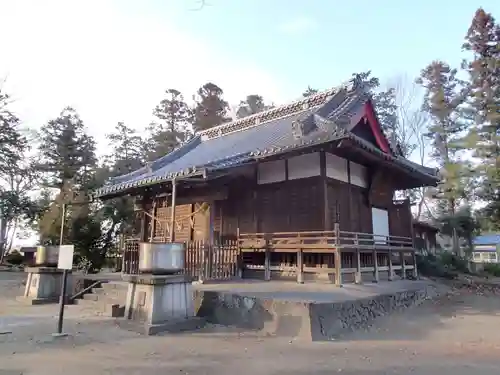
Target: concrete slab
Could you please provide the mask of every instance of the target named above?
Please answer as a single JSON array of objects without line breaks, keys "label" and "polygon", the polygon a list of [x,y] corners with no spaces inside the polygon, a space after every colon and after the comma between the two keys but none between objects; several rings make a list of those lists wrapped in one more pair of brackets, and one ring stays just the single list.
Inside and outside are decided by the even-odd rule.
[{"label": "concrete slab", "polygon": [[330,302],[340,302],[360,299],[380,295],[391,294],[406,291],[418,290],[430,285],[436,285],[432,282],[427,280],[400,280],[388,282],[368,283],[359,285],[355,284],[347,284],[340,288],[332,284],[309,283],[301,284],[290,282],[273,281],[269,282],[261,281],[246,280],[244,281],[223,282],[215,284],[203,284],[193,285],[193,289],[201,291],[213,291],[225,293],[233,293],[245,296],[285,301],[327,303]]},{"label": "concrete slab", "polygon": [[203,317],[211,323],[259,331],[270,336],[279,336],[310,341],[329,341],[337,339],[346,333],[369,327],[379,317],[420,304],[427,299],[433,298],[439,294],[433,283],[426,281],[401,281],[364,285],[351,285],[341,288],[331,285],[286,283],[282,282],[244,282],[197,286],[194,293],[197,316]]}]

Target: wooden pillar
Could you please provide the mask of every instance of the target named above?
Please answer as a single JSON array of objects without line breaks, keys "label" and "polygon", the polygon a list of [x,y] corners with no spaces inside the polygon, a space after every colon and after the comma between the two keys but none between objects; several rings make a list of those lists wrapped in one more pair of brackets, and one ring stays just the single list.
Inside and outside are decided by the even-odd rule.
[{"label": "wooden pillar", "polygon": [[242,279],[243,277],[243,269],[244,265],[243,262],[243,258],[241,246],[240,231],[239,227],[237,227],[237,242],[236,240],[238,252],[237,258],[238,256],[237,265],[237,273],[238,278]]},{"label": "wooden pillar", "polygon": [[170,238],[170,242],[174,242],[175,238],[175,225],[176,197],[176,184],[177,186],[175,179],[172,179],[172,187],[171,208],[171,221],[170,219],[171,224],[170,233],[169,232]]},{"label": "wooden pillar", "polygon": [[401,279],[406,279],[406,271],[404,255],[404,251],[400,251],[399,253],[401,266]]},{"label": "wooden pillar", "polygon": [[361,253],[359,248],[356,248],[355,252],[356,260],[356,264],[355,283],[358,284],[362,284],[361,262]]},{"label": "wooden pillar", "polygon": [[394,273],[392,259],[392,253],[390,249],[387,254],[388,258],[388,280],[391,281],[392,281],[394,277]]},{"label": "wooden pillar", "polygon": [[156,208],[157,202],[155,198],[153,201],[151,213],[151,219],[150,238],[150,242],[153,242],[153,240],[155,236],[156,218]]},{"label": "wooden pillar", "polygon": [[340,286],[342,285],[342,276],[341,253],[340,229],[340,228],[339,224],[338,222],[334,224],[335,240],[335,245],[336,243],[334,257],[335,255],[335,285]]},{"label": "wooden pillar", "polygon": [[297,252],[297,283],[302,284],[304,283],[303,263],[303,250],[301,249],[300,248]]},{"label": "wooden pillar", "polygon": [[325,231],[331,231],[331,218],[330,207],[328,197],[328,183],[326,173],[326,153],[323,149],[320,153],[320,172],[322,181],[323,197],[323,225]]},{"label": "wooden pillar", "polygon": [[270,268],[271,262],[270,249],[269,240],[270,239],[266,238],[265,256],[264,265],[264,277],[265,281],[270,281],[271,279],[271,272]]},{"label": "wooden pillar", "polygon": [[413,267],[414,265],[413,272],[413,276],[416,280],[418,277],[417,262],[416,253],[414,249],[412,253],[413,259]]},{"label": "wooden pillar", "polygon": [[378,262],[377,251],[375,250],[373,250],[374,265],[373,272],[373,282],[377,283],[379,280],[379,269]]}]

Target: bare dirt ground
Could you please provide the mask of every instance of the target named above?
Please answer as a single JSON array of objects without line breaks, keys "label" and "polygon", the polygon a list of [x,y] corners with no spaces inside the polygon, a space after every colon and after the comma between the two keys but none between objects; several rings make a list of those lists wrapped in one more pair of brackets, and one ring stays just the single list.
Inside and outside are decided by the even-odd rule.
[{"label": "bare dirt ground", "polygon": [[395,374],[430,375],[487,375],[500,373],[500,297],[490,295],[476,295],[464,290],[457,290],[438,299],[407,311],[382,318],[369,331],[353,333],[335,342],[311,343],[260,336],[249,332],[238,332],[224,327],[210,327],[197,333],[152,337],[143,337],[116,327],[112,321],[81,315],[75,305],[67,309],[65,329],[71,336],[55,339],[51,335],[56,325],[57,306],[22,306],[12,300],[19,292],[21,276],[4,276],[0,271],[0,329],[11,333],[0,334],[0,375],[25,374],[194,374],[253,374],[287,375],[306,374],[333,374],[372,375]]}]

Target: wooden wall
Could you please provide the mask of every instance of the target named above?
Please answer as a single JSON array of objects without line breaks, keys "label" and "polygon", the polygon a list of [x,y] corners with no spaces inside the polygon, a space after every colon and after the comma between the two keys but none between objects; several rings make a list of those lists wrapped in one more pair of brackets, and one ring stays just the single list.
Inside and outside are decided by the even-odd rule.
[{"label": "wooden wall", "polygon": [[[202,202],[177,205],[176,213],[175,239],[179,241],[228,239],[235,238],[239,229],[240,233],[313,231],[332,230],[335,222],[339,221],[341,230],[355,232],[372,233],[372,207],[389,210],[390,235],[412,237],[410,206],[406,203],[397,205],[393,203],[393,186],[389,173],[369,171],[366,183],[350,184],[345,177],[344,181],[328,177],[329,170],[318,176],[292,179],[276,182],[259,184],[256,174],[251,173],[234,179],[226,184],[227,195],[206,201],[209,205],[209,210],[199,211]],[[161,219],[170,219],[170,203],[160,199],[156,203],[155,215]],[[161,223],[157,223],[154,232],[154,240],[168,240],[168,231]],[[331,174],[339,173],[340,169],[336,171],[330,170]]]},{"label": "wooden wall", "polygon": [[322,176],[258,185],[252,180],[242,180],[230,186],[228,200],[214,202],[214,237],[235,237],[239,227],[240,233],[265,232],[283,232],[333,230],[334,223],[339,220],[341,230],[354,232],[373,233],[371,207],[388,209],[390,234],[400,236],[411,237],[411,215],[409,203],[394,204],[391,178],[381,173],[373,178],[370,186],[362,187]]},{"label": "wooden wall", "polygon": [[271,184],[261,185],[253,184],[249,181],[237,183],[232,186],[227,201],[214,201],[214,228],[215,236],[231,237],[236,235],[238,227],[241,233],[256,232],[283,232],[300,231],[323,230],[323,182],[319,176],[305,179],[286,181]]}]

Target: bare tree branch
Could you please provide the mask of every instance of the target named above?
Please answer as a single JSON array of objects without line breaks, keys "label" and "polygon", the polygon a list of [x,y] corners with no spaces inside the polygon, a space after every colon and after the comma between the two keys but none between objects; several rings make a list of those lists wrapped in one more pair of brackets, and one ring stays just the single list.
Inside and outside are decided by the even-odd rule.
[{"label": "bare tree branch", "polygon": [[199,5],[195,8],[189,9],[192,11],[197,11],[201,10],[206,7],[208,6],[212,6],[210,4],[205,1],[207,0],[198,0],[195,2]]},{"label": "bare tree branch", "polygon": [[[411,79],[405,75],[399,75],[390,80],[387,86],[393,88],[395,93],[395,103],[397,107],[397,125],[395,131],[395,135],[406,158],[412,158],[421,165],[425,165],[425,159],[427,155],[427,150],[428,144],[425,137],[428,125],[428,117],[420,108],[419,86]],[[428,189],[424,187],[405,192],[407,196],[412,196],[417,208],[414,219],[419,220],[423,214],[424,208],[428,211],[427,198]]]}]

